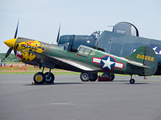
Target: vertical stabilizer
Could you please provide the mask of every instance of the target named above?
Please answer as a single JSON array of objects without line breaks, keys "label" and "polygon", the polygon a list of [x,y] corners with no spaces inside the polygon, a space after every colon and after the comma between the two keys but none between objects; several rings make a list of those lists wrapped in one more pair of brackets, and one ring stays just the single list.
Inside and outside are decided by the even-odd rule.
[{"label": "vertical stabilizer", "polygon": [[147,76],[152,75],[156,72],[158,64],[157,56],[152,48],[148,46],[142,46],[138,48],[135,52],[130,55],[131,56],[125,57],[129,60],[128,64],[129,63],[127,67],[129,67],[127,71],[133,70],[134,72],[135,70],[136,67],[140,67],[140,69],[136,71],[136,74],[140,73],[138,74],[140,75]]}]

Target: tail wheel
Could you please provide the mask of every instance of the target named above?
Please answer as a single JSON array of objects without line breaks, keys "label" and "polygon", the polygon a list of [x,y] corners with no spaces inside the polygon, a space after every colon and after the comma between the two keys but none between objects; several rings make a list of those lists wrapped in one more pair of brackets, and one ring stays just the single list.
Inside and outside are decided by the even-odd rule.
[{"label": "tail wheel", "polygon": [[91,81],[93,82],[97,80],[98,76],[97,74],[91,74],[90,78],[90,82]]},{"label": "tail wheel", "polygon": [[45,77],[43,73],[41,72],[36,73],[33,78],[33,79],[36,84],[43,84],[45,81]]},{"label": "tail wheel", "polygon": [[[55,78],[55,77],[51,72],[50,75],[49,72],[46,72],[45,75],[45,82],[48,83],[53,83],[53,82]],[[48,77],[48,73],[49,75]]]},{"label": "tail wheel", "polygon": [[80,75],[80,79],[84,82],[86,82],[90,80],[90,74],[86,73],[81,73]]},{"label": "tail wheel", "polygon": [[130,81],[130,84],[134,84],[135,82],[135,80],[134,79],[130,79],[129,83]]}]

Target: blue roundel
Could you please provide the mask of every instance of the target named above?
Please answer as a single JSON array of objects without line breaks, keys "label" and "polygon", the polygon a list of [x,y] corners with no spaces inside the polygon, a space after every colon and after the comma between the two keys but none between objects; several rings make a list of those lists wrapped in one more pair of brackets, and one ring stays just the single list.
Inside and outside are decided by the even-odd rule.
[{"label": "blue roundel", "polygon": [[100,65],[103,70],[109,71],[114,69],[115,65],[115,59],[114,58],[109,56],[106,56],[102,58],[100,62]]}]

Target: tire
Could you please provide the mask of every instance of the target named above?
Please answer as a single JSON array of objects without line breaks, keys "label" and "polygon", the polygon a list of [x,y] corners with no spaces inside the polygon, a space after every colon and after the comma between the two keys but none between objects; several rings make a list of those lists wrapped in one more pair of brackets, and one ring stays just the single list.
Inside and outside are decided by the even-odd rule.
[{"label": "tire", "polygon": [[111,82],[112,81],[115,79],[115,75],[112,73],[104,73],[103,72],[102,77],[108,77],[106,78],[110,77]]},{"label": "tire", "polygon": [[91,82],[95,82],[97,80],[98,76],[97,74],[90,74],[90,80]]},{"label": "tire", "polygon": [[110,78],[112,82],[115,78],[115,75],[112,73],[111,72],[110,77]]},{"label": "tire", "polygon": [[33,78],[33,79],[36,84],[43,84],[45,81],[45,77],[43,73],[41,72],[36,73]]},{"label": "tire", "polygon": [[55,81],[55,77],[51,72],[48,79],[47,76],[49,73],[50,72],[46,72],[44,76],[45,76],[45,82],[48,83],[53,83],[54,79]]},{"label": "tire", "polygon": [[134,84],[135,82],[135,80],[134,79],[130,79],[129,83],[130,81],[130,84]]},{"label": "tire", "polygon": [[90,75],[87,73],[81,73],[80,75],[80,79],[84,82],[86,82],[90,80]]}]

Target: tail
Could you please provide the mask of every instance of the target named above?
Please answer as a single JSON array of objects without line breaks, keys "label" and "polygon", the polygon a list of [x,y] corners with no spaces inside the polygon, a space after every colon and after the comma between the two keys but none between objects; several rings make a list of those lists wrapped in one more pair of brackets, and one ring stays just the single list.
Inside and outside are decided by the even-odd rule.
[{"label": "tail", "polygon": [[156,72],[158,65],[158,61],[157,56],[152,48],[148,46],[142,46],[138,48],[135,52],[130,55],[130,56],[124,58],[128,59],[127,72],[129,75],[130,73],[129,71],[133,70],[131,71],[141,76],[148,76],[152,75]]}]

